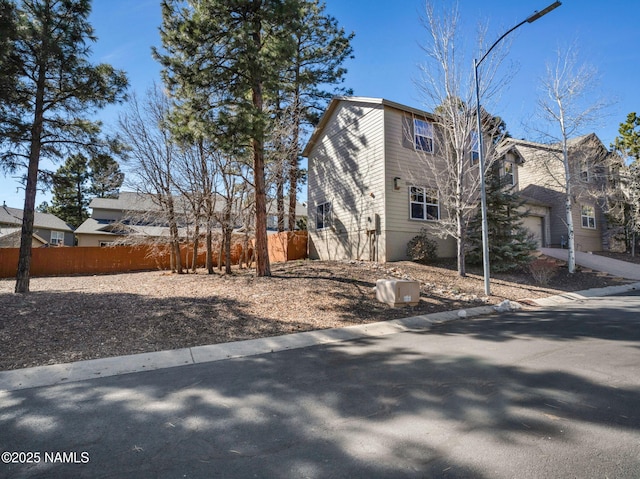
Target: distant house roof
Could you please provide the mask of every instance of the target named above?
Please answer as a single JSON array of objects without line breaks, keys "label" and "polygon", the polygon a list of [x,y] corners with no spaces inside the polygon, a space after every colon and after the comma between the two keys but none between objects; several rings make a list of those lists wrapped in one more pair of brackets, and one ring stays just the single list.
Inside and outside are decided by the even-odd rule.
[{"label": "distant house roof", "polygon": [[160,206],[154,201],[153,195],[134,192],[130,192],[122,191],[117,198],[93,198],[88,207],[95,209],[103,209],[123,211],[135,211],[140,212],[157,211],[161,210]]},{"label": "distant house roof", "polygon": [[[45,213],[35,212],[34,223],[34,228],[46,229],[70,232],[73,232],[73,229],[61,219],[53,214]],[[0,207],[0,224],[21,226],[23,218],[23,210],[9,207],[5,205]]]},{"label": "distant house roof", "polygon": [[[515,146],[520,146],[533,149],[557,153],[562,152],[562,143],[552,143],[548,144],[544,143],[539,143],[520,139],[506,138],[502,144],[503,149]],[[590,133],[588,134],[568,139],[567,144],[567,148],[575,148],[587,143],[589,140],[593,140],[602,149],[606,150],[601,141],[595,133]]]},{"label": "distant house roof", "polygon": [[[160,206],[155,202],[152,195],[147,193],[125,192],[120,192],[119,198],[94,198],[89,205],[90,208],[97,209],[137,212],[150,212],[161,211]],[[276,201],[272,198],[267,198],[267,214],[276,214]],[[306,216],[306,204],[300,203],[296,203],[296,216]],[[224,204],[224,199],[219,195],[216,204],[216,211],[222,211]],[[176,210],[180,211],[182,207],[181,201],[176,201]],[[285,214],[288,214],[288,199],[285,199]]]}]

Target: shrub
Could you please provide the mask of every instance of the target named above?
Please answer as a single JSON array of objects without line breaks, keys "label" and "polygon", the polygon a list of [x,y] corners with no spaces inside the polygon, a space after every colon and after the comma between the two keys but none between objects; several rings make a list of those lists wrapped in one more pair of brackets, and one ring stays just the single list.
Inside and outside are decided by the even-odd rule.
[{"label": "shrub", "polygon": [[555,262],[544,259],[536,259],[530,263],[529,268],[534,280],[538,284],[543,285],[547,285],[551,279],[558,271],[558,266]]},{"label": "shrub", "polygon": [[438,258],[437,251],[438,247],[437,242],[429,237],[427,232],[423,227],[419,234],[409,241],[407,248],[407,255],[412,261],[424,264],[432,263]]}]

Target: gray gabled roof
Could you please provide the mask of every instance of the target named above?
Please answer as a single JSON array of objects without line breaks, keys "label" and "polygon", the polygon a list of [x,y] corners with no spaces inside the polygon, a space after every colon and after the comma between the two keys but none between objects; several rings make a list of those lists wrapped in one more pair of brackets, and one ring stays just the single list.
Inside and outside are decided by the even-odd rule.
[{"label": "gray gabled roof", "polygon": [[139,212],[160,211],[161,209],[159,205],[154,200],[153,195],[134,192],[130,192],[122,191],[117,198],[93,198],[88,207],[95,209],[104,209],[120,211],[134,211]]},{"label": "gray gabled roof", "polygon": [[[55,230],[69,232],[73,232],[73,229],[61,219],[53,214],[45,213],[35,212],[34,223],[34,228]],[[0,207],[0,224],[15,225],[22,225],[23,215],[23,210],[9,207],[4,205]]]},{"label": "gray gabled roof", "polygon": [[382,98],[359,97],[351,96],[337,96],[332,99],[311,136],[302,153],[302,157],[308,157],[313,147],[318,140],[329,120],[333,112],[340,102],[355,103],[366,103],[380,105],[392,108],[399,110],[428,119],[434,119],[433,114],[420,109],[405,105]]}]

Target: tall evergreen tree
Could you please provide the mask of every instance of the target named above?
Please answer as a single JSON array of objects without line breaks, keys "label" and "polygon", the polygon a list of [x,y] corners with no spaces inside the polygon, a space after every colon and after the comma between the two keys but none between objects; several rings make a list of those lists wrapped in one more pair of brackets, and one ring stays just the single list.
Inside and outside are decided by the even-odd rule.
[{"label": "tall evergreen tree", "polygon": [[5,115],[4,109],[8,107],[13,103],[18,75],[18,68],[14,56],[15,52],[12,39],[16,37],[18,20],[15,5],[11,0],[0,0],[0,71],[3,73],[0,76],[0,114]]},{"label": "tall evergreen tree", "polygon": [[29,289],[32,235],[39,166],[41,157],[55,160],[75,151],[100,145],[100,124],[83,116],[110,103],[117,102],[124,98],[127,82],[124,72],[118,71],[108,64],[93,65],[88,60],[91,52],[90,43],[96,40],[88,20],[91,8],[90,0],[22,0],[17,9],[17,27],[10,42],[11,54],[10,65],[17,70],[17,83],[9,104],[0,110],[0,162],[4,168],[14,169],[23,166],[27,168],[24,209],[16,287],[16,293],[27,293]]},{"label": "tall evergreen tree", "polygon": [[[524,201],[518,195],[508,175],[501,175],[500,167],[496,162],[488,172],[486,177],[487,219],[489,238],[489,254],[492,270],[496,272],[505,272],[520,268],[528,264],[532,259],[531,252],[537,249],[537,244],[528,231],[522,224],[522,220],[527,215],[526,211],[519,209],[524,205]],[[468,237],[468,249],[466,257],[469,264],[482,264],[483,259],[482,240],[482,228],[480,211],[470,222]]]},{"label": "tall evergreen tree", "polygon": [[91,184],[89,192],[92,196],[102,198],[116,198],[123,183],[125,175],[121,170],[119,163],[107,154],[99,154],[92,157],[88,162],[89,172],[89,176]]},{"label": "tall evergreen tree", "polygon": [[327,89],[343,83],[347,71],[343,65],[346,60],[352,57],[351,41],[354,37],[354,33],[347,34],[343,28],[339,27],[337,20],[325,12],[325,4],[315,0],[302,0],[300,20],[293,32],[295,47],[285,78],[283,96],[290,101],[291,135],[291,144],[293,148],[289,150],[288,171],[289,204],[288,229],[292,232],[296,226],[296,208],[298,183],[306,176],[299,169],[300,156],[299,143],[301,135],[301,129],[305,124],[315,126],[329,101],[335,94],[347,94],[351,91],[338,88]]},{"label": "tall evergreen tree", "polygon": [[[218,134],[216,140],[230,150],[244,148],[252,151],[252,172],[255,195],[255,229],[256,275],[271,276],[267,245],[266,185],[265,176],[265,141],[268,131],[269,117],[265,95],[271,91],[277,91],[276,85],[293,53],[294,45],[292,33],[300,16],[300,0],[238,0],[231,2],[224,0],[162,0],[163,21],[161,36],[164,51],[155,50],[156,57],[163,66],[163,76],[165,83],[178,102],[205,109]],[[234,139],[234,144],[224,144],[226,138]],[[198,129],[204,128],[201,122],[194,126]]]},{"label": "tall evergreen tree", "polygon": [[89,182],[90,174],[88,170],[88,161],[86,157],[80,154],[69,156],[66,161],[56,172],[53,178],[53,193],[52,204],[49,211],[59,217],[69,224],[76,228],[86,220],[89,216],[88,211],[90,187]]},{"label": "tall evergreen tree", "polygon": [[631,247],[631,252],[635,257],[637,238],[640,234],[640,116],[635,112],[630,112],[627,117],[626,121],[619,126],[619,135],[611,146],[613,150],[618,152],[625,160],[625,164],[620,172],[622,183],[622,189],[625,199],[623,207],[623,221],[627,235],[627,242]]}]

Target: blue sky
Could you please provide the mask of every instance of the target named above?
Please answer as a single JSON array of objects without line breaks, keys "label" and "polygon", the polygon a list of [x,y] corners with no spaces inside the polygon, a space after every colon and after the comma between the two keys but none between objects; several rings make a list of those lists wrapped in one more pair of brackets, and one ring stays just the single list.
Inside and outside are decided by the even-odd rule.
[{"label": "blue sky", "polygon": [[[544,75],[546,62],[555,61],[557,48],[577,43],[582,62],[586,62],[598,69],[601,78],[595,94],[614,102],[600,121],[588,130],[596,132],[607,147],[614,140],[619,125],[629,112],[640,110],[640,60],[637,47],[640,43],[640,2],[636,0],[563,0],[562,6],[532,24],[525,24],[510,36],[508,62],[517,65],[517,71],[491,112],[502,116],[512,136],[538,140],[529,128],[535,115],[540,78]],[[348,72],[345,84],[358,96],[379,97],[421,108],[427,106],[416,85],[419,76],[419,65],[425,63],[425,54],[420,48],[427,37],[419,19],[423,6],[423,0],[326,0],[327,9],[347,31],[355,31],[354,59],[347,61]],[[110,63],[128,73],[132,90],[141,95],[156,81],[160,82],[159,67],[151,57],[151,45],[159,46],[158,28],[161,21],[159,0],[94,0],[91,20],[99,40],[93,47],[94,61]],[[492,41],[537,10],[545,8],[553,0],[458,0],[463,27],[469,31],[468,44],[472,47],[478,23],[489,23],[488,38]],[[0,176],[0,200],[13,207],[23,208],[24,194],[15,178]],[[113,125],[122,106],[108,108],[98,114],[107,127]],[[50,194],[39,193],[37,203],[50,199]]]}]

